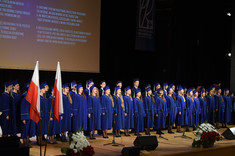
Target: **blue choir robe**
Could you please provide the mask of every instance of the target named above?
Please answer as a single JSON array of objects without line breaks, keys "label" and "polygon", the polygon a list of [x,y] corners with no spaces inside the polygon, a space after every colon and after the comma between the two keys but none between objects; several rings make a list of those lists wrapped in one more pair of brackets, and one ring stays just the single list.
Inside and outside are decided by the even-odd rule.
[{"label": "blue choir robe", "polygon": [[0,124],[1,122],[2,134],[4,135],[11,134],[10,124],[11,124],[10,120],[11,119],[7,120],[6,117],[9,116],[9,119],[11,115],[10,107],[11,108],[10,106],[14,104],[12,104],[13,102],[12,98],[7,92],[3,92],[5,93],[2,93],[1,98],[1,107],[2,111],[1,109],[2,115],[0,117],[1,121]]},{"label": "blue choir robe", "polygon": [[88,120],[88,130],[91,131],[97,130],[101,130],[101,112],[102,114],[100,99],[101,98],[97,97],[91,95],[89,96],[88,97],[88,114],[91,114],[89,119]]},{"label": "blue choir robe", "polygon": [[103,111],[106,114],[102,115],[101,116],[101,129],[104,130],[112,129],[113,115],[113,110],[112,101],[109,96],[108,96],[105,94],[101,96],[101,107]]},{"label": "blue choir robe", "polygon": [[167,95],[167,90],[163,90],[164,94],[164,97],[168,96]]},{"label": "blue choir robe", "polygon": [[151,97],[147,95],[147,97],[146,95],[143,99],[144,108],[146,116],[144,119],[144,127],[147,128],[153,128],[154,124],[154,110],[153,106],[152,97]]},{"label": "blue choir robe", "polygon": [[200,120],[200,124],[202,124],[202,123],[207,121],[207,116],[208,110],[207,103],[206,99],[205,99],[201,97],[199,98],[201,110]]},{"label": "blue choir robe", "polygon": [[[21,118],[21,138],[24,139],[25,139],[30,136],[30,130],[31,128],[35,128],[35,126],[33,127],[31,127],[32,123],[31,125],[31,119],[29,117],[30,107],[30,103],[25,99],[27,94],[26,92],[21,96],[24,98],[22,98],[20,106],[21,106],[21,112],[20,116],[21,114],[20,120]],[[24,125],[22,121],[25,120],[26,123]]]},{"label": "blue choir robe", "polygon": [[208,113],[208,122],[212,124],[214,124],[215,120],[215,100],[213,96],[208,95],[207,98]]},{"label": "blue choir robe", "polygon": [[67,95],[63,94],[63,112],[64,110],[63,119],[61,121],[61,132],[63,133],[67,131],[71,131],[71,119],[72,109],[72,105],[69,101],[69,99]]},{"label": "blue choir robe", "polygon": [[[42,96],[40,96],[40,110],[41,126],[41,135],[43,135],[47,134],[48,120],[48,100],[46,99]],[[36,135],[39,136],[40,134],[40,120],[36,125]]]},{"label": "blue choir robe", "polygon": [[63,114],[62,114],[60,115],[59,116],[59,121],[55,120],[57,119],[53,119],[54,121],[54,133],[55,135],[60,134],[62,133],[61,129],[62,125],[62,121],[63,119],[61,121],[61,116],[63,118]]},{"label": "blue choir robe", "polygon": [[48,99],[48,116],[47,117],[48,119],[47,119],[49,123],[49,119],[50,121],[49,131],[49,135],[47,136],[51,136],[55,135],[55,122],[58,122],[56,121],[55,121],[54,117],[53,119],[54,113],[54,100],[53,98],[53,103],[52,107],[51,116],[52,120],[51,121],[49,118],[50,116],[50,112],[52,100],[53,96],[50,95]]},{"label": "blue choir robe", "polygon": [[116,115],[115,116],[115,122],[113,127],[115,128],[113,129],[119,130],[124,128],[125,118],[125,109],[124,111],[121,105],[121,98],[117,96],[113,96],[114,106],[114,111]]},{"label": "blue choir robe", "polygon": [[73,102],[74,98],[74,97],[77,93],[73,91],[70,91],[70,94]]},{"label": "blue choir robe", "polygon": [[155,97],[155,115],[156,113],[157,115],[158,113],[158,117],[156,117],[156,115],[155,116],[155,123],[154,125],[156,129],[164,129],[166,124],[166,118],[168,114],[167,105],[166,101],[164,101],[161,97],[157,96],[158,97]]},{"label": "blue choir robe", "polygon": [[138,98],[134,98],[134,107],[133,105],[134,111],[134,130],[132,131],[137,132],[145,131],[144,130],[144,118],[146,115],[144,109],[143,102]]},{"label": "blue choir robe", "polygon": [[177,113],[177,109],[176,102],[171,96],[167,95],[166,98],[167,102],[168,116],[168,127],[170,127],[174,125],[176,118]]},{"label": "blue choir robe", "polygon": [[225,123],[230,123],[231,122],[231,118],[232,104],[232,100],[231,96],[228,96],[224,95],[223,98],[224,96],[225,106]]},{"label": "blue choir robe", "polygon": [[125,118],[124,130],[125,129],[130,129],[134,128],[134,119],[133,104],[133,100],[130,96],[124,95],[126,96],[123,96],[125,108],[125,112],[127,115]]},{"label": "blue choir robe", "polygon": [[189,126],[193,126],[194,122],[193,123],[194,117],[194,113],[195,115],[194,108],[194,102],[191,97],[187,96],[186,101],[186,116],[187,120],[185,121],[185,125]]},{"label": "blue choir robe", "polygon": [[83,129],[83,131],[87,130],[87,101],[85,97],[83,95],[79,94],[75,94],[73,101],[73,124],[72,128],[73,127],[72,131],[76,131],[80,130],[82,131]]},{"label": "blue choir robe", "polygon": [[193,125],[196,125],[196,127],[199,123],[199,119],[201,111],[200,103],[199,98],[194,98],[194,109],[193,107],[194,111],[193,110],[194,114],[194,118],[193,122],[194,120]]},{"label": "blue choir robe", "polygon": [[216,95],[215,98],[215,105],[217,106],[215,106],[218,111],[216,113],[216,121],[219,122],[224,122],[224,116],[225,108],[225,104],[224,99],[222,95]]},{"label": "blue choir robe", "polygon": [[87,98],[90,94],[90,89],[88,88],[87,87],[84,91],[84,93],[86,96]]},{"label": "blue choir robe", "polygon": [[14,127],[14,132],[12,133],[15,133],[13,134],[20,133],[20,128],[21,130],[20,124],[21,126],[20,115],[20,106],[22,98],[23,97],[18,94],[19,93],[12,92],[13,98],[14,96],[13,101],[14,104],[12,105],[15,106],[14,111],[15,111],[13,116],[15,117],[11,119],[13,119],[12,122],[12,126],[13,124],[15,128],[16,125],[16,132]]},{"label": "blue choir robe", "polygon": [[[177,118],[176,122],[177,120],[177,125],[180,126],[184,126],[186,122],[187,123],[188,121],[187,120],[186,105],[186,101],[184,97],[184,96],[179,95],[178,97],[177,95],[177,100],[176,104],[177,106]],[[181,112],[181,115],[179,115],[179,112]]]}]

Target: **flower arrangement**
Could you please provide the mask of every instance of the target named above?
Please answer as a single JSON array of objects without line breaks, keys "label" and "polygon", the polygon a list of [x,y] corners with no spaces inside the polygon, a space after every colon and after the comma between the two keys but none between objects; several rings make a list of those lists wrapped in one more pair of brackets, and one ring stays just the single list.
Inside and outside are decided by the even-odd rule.
[{"label": "flower arrangement", "polygon": [[70,144],[69,148],[63,147],[62,149],[61,147],[61,152],[67,155],[68,156],[91,156],[95,154],[94,149],[90,144],[86,138],[83,134],[83,133],[79,131],[77,132],[70,132],[69,135]]},{"label": "flower arrangement", "polygon": [[208,123],[203,123],[199,126],[197,126],[195,131],[193,131],[193,132],[196,137],[193,141],[192,146],[195,147],[200,147],[202,145],[204,147],[211,147],[213,146],[215,141],[219,141],[222,140],[222,137],[220,133],[218,133],[218,132],[215,128],[215,127]]}]

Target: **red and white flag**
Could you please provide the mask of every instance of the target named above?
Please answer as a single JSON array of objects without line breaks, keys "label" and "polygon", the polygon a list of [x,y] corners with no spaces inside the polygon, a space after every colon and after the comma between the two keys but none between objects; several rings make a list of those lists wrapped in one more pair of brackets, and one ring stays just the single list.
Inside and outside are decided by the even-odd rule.
[{"label": "red and white flag", "polygon": [[39,69],[38,64],[39,64],[37,60],[36,64],[30,85],[26,96],[26,100],[31,104],[30,107],[29,117],[35,122],[38,123],[40,119],[40,94],[39,77]]},{"label": "red and white flag", "polygon": [[54,86],[54,91],[53,95],[55,100],[54,101],[54,116],[53,116],[58,122],[59,120],[59,115],[63,114],[63,105],[62,90],[62,86],[61,73],[60,64],[58,61],[57,66],[55,81]]}]

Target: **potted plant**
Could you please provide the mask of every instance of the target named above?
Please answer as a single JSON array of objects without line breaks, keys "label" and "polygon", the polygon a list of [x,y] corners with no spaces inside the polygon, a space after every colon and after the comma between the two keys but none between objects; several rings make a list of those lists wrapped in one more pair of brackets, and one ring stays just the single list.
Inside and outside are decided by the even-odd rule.
[{"label": "potted plant", "polygon": [[67,155],[68,156],[91,156],[95,154],[94,149],[90,144],[86,138],[81,131],[77,131],[79,132],[70,132],[69,135],[69,140],[70,140],[69,144],[70,144],[69,148],[67,147],[65,147],[61,148],[61,152]]},{"label": "potted plant", "polygon": [[222,136],[221,135],[215,128],[215,127],[208,123],[202,123],[202,124],[197,126],[195,131],[193,131],[193,132],[196,137],[193,141],[192,146],[195,147],[200,147],[201,145],[205,148],[209,147],[213,147],[215,142],[215,141],[219,141],[222,140]]}]

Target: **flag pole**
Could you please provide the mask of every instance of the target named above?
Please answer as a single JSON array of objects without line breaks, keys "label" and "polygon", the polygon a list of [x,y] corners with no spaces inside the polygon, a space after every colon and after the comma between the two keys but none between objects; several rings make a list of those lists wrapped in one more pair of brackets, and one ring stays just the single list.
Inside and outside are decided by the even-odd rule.
[{"label": "flag pole", "polygon": [[49,135],[50,121],[52,120],[50,120],[52,112],[53,103],[54,97],[52,97],[52,100],[50,110],[49,120],[48,125],[47,132],[47,136],[45,145],[44,156],[46,156],[46,152],[48,140]]},{"label": "flag pole", "polygon": [[40,139],[39,137],[40,141],[40,156],[41,156],[42,152],[42,141],[41,128],[41,118],[39,121],[39,129],[40,127],[39,133]]}]

